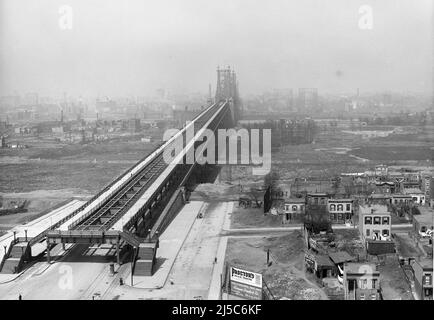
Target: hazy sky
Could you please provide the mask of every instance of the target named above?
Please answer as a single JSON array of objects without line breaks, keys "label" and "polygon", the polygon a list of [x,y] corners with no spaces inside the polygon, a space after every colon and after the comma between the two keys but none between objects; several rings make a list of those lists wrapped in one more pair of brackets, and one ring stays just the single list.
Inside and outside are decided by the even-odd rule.
[{"label": "hazy sky", "polygon": [[[36,92],[46,95],[59,95],[64,91],[74,95],[140,95],[152,93],[160,86],[176,92],[207,91],[210,81],[214,88],[216,66],[229,64],[237,70],[241,94],[260,92],[274,88],[318,87],[321,92],[355,91],[358,86],[361,91],[404,90],[430,93],[432,87],[433,35],[431,0],[207,0],[0,0],[0,94]],[[373,10],[373,29],[359,30],[360,5],[370,5]],[[62,29],[59,25],[59,9],[63,4],[72,7],[72,29]]]}]

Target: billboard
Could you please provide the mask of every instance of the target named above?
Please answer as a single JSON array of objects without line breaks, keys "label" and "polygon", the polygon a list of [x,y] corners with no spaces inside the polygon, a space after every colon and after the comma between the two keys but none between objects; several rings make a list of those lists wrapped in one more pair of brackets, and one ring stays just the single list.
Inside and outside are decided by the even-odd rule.
[{"label": "billboard", "polygon": [[247,299],[254,300],[262,300],[262,276],[261,274],[249,271],[234,267],[230,267],[230,293],[237,296]]}]

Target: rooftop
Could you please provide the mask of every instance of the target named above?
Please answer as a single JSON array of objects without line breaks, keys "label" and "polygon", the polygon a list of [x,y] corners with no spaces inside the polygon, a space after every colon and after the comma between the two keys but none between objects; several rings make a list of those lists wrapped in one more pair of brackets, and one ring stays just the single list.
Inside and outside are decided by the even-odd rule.
[{"label": "rooftop", "polygon": [[393,193],[392,198],[412,198],[411,195],[403,194],[394,194]]},{"label": "rooftop", "polygon": [[422,207],[423,206],[419,207],[418,208],[421,214],[419,215],[413,215],[413,217],[419,224],[432,226],[434,223],[434,211],[432,208]]},{"label": "rooftop", "polygon": [[338,252],[330,253],[329,256],[332,261],[336,264],[338,264],[346,262],[352,261],[356,258],[353,257],[345,251],[340,251]]},{"label": "rooftop", "polygon": [[305,203],[305,199],[303,198],[290,198],[286,200],[285,199],[285,203]]},{"label": "rooftop", "polygon": [[423,194],[423,192],[418,188],[406,188],[408,189],[404,189],[404,192],[407,194]]},{"label": "rooftop", "polygon": [[360,205],[359,208],[359,213],[360,215],[373,214],[390,214],[386,205],[372,204],[374,205]]},{"label": "rooftop", "polygon": [[373,274],[375,273],[379,275],[376,264],[372,263],[361,263],[349,262],[344,265],[344,272],[354,274]]},{"label": "rooftop", "polygon": [[374,193],[376,194],[372,194],[368,197],[371,198],[377,199],[390,198],[391,196],[390,194]]}]

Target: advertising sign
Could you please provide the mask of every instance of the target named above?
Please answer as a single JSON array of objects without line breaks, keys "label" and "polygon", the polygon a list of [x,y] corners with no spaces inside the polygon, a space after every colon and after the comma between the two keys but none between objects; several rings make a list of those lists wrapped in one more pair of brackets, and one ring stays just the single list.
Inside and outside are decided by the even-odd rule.
[{"label": "advertising sign", "polygon": [[231,294],[248,299],[258,300],[262,300],[262,275],[260,274],[238,268],[234,267],[230,267],[230,272]]}]

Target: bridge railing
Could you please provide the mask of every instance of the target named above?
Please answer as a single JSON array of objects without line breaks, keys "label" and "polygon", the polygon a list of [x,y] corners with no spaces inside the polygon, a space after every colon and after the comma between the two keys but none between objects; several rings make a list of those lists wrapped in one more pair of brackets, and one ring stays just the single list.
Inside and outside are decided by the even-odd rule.
[{"label": "bridge railing", "polygon": [[[149,205],[153,202],[156,195],[158,195],[163,187],[169,179],[169,175],[168,175],[158,188],[157,188],[145,203],[123,226],[124,230],[129,230],[133,225],[137,218],[144,214],[148,209]],[[200,118],[198,117],[203,117],[205,114],[214,112],[216,110],[213,110],[223,106],[221,105],[228,102],[226,101],[218,103],[215,104],[211,107],[205,110],[200,115],[196,117],[194,122],[189,124],[194,126],[195,121],[196,121]],[[205,117],[206,121],[210,120],[211,119]],[[218,120],[221,121],[221,118]]]},{"label": "bridge railing", "polygon": [[[169,139],[169,140],[159,147],[151,154],[146,156],[139,161],[132,167],[127,170],[122,174],[114,181],[108,185],[101,191],[87,202],[84,205],[69,216],[65,218],[65,222],[70,219],[78,213],[85,209],[89,204],[93,202],[102,194],[112,187],[114,184],[141,164],[148,158],[152,157],[154,158],[160,154],[164,149],[166,147],[175,140],[177,135],[175,135]],[[114,190],[102,201],[92,209],[85,215],[79,219],[73,222],[68,228],[69,229],[73,228],[100,209],[102,205],[128,183],[129,179],[120,185]],[[209,108],[204,110],[200,113],[193,119],[189,125],[194,125],[194,123],[203,117],[206,119],[205,115],[213,112],[215,108],[219,107],[222,102],[211,105]],[[186,128],[185,126],[179,134],[183,134]]]}]

